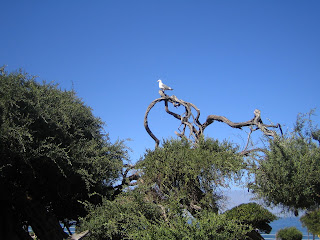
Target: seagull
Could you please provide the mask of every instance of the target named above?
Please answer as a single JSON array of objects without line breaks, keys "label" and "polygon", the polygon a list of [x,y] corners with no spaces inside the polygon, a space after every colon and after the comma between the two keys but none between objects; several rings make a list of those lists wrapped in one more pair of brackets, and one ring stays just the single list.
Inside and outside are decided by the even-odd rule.
[{"label": "seagull", "polygon": [[87,230],[85,231],[84,231],[80,233],[75,233],[71,235],[68,239],[73,240],[78,240],[82,238],[83,237],[88,234],[89,231]]},{"label": "seagull", "polygon": [[159,87],[162,91],[169,90],[174,90],[172,88],[162,83],[162,80],[159,79],[157,82],[159,82]]}]

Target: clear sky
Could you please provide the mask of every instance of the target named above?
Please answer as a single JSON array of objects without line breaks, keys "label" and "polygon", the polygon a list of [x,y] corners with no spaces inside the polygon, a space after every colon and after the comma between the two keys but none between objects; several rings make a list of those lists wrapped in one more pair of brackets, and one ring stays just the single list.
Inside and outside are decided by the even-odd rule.
[{"label": "clear sky", "polygon": [[[154,142],[145,131],[143,124],[144,114],[150,102],[159,97],[157,80],[161,79],[175,90],[169,93],[194,104],[201,110],[201,122],[210,114],[223,115],[235,122],[245,121],[251,119],[256,108],[261,109],[263,121],[279,122],[287,128],[292,127],[298,113],[305,113],[314,107],[319,109],[320,69],[320,1],[272,0],[265,1],[247,0],[198,0],[136,0],[102,1],[66,0],[46,1],[33,0],[27,1],[5,0],[1,2],[0,24],[0,65],[8,65],[7,70],[11,71],[20,68],[33,75],[38,75],[40,80],[54,81],[69,90],[73,87],[86,104],[93,108],[94,114],[106,122],[106,131],[110,133],[111,140],[131,138],[127,145],[133,149],[132,160],[137,161],[146,148],[154,148]],[[173,137],[179,123],[166,114],[161,103],[151,111],[149,121],[151,130],[160,138]],[[237,141],[241,142],[245,132],[227,127],[220,123],[214,123],[204,132],[210,137]],[[314,118],[319,123],[319,115]]]}]

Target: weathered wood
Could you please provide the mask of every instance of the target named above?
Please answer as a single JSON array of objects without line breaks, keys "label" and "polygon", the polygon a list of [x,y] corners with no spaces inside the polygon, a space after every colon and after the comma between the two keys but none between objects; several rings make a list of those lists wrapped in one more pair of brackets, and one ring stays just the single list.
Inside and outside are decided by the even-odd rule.
[{"label": "weathered wood", "polygon": [[[159,145],[159,140],[153,133],[150,129],[148,123],[148,115],[151,109],[159,102],[164,101],[165,111],[170,115],[181,122],[180,127],[178,128],[180,132],[175,131],[175,134],[180,137],[185,137],[194,141],[197,142],[203,133],[205,129],[215,121],[224,123],[233,128],[241,129],[244,127],[249,127],[250,131],[245,149],[241,152],[244,154],[247,154],[255,150],[254,149],[248,150],[248,144],[252,131],[260,130],[264,135],[269,136],[275,138],[277,135],[276,131],[270,129],[279,129],[282,135],[282,130],[280,124],[272,125],[264,124],[261,118],[261,111],[257,109],[254,110],[254,115],[252,119],[247,121],[241,122],[233,122],[227,118],[223,116],[213,115],[209,115],[204,123],[200,123],[199,119],[200,115],[200,110],[193,104],[182,100],[173,95],[171,96],[166,95],[163,90],[159,90],[160,98],[156,99],[150,103],[146,111],[144,118],[144,126],[147,132],[150,136],[155,142],[155,146],[158,147]],[[183,106],[186,111],[181,115],[169,109],[169,104],[167,103],[172,103],[174,107],[178,107]],[[189,137],[186,136],[186,129],[190,130],[189,131]],[[192,110],[196,111],[196,116],[194,116]],[[183,130],[180,130],[181,125]]]}]

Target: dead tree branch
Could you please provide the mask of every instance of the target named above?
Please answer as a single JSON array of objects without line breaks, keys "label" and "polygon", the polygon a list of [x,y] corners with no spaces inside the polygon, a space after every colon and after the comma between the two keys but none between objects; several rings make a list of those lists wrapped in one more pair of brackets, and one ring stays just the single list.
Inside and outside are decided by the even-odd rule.
[{"label": "dead tree branch", "polygon": [[[187,138],[197,142],[204,131],[207,127],[215,121],[224,123],[228,125],[233,128],[241,129],[244,127],[249,127],[250,131],[245,149],[241,152],[244,154],[247,154],[253,150],[247,150],[249,143],[250,138],[253,131],[260,130],[264,135],[269,136],[274,138],[278,135],[274,129],[279,129],[282,136],[282,130],[280,124],[272,125],[264,124],[261,118],[261,111],[257,109],[254,110],[254,115],[252,119],[244,122],[233,122],[227,118],[223,116],[213,115],[209,115],[204,123],[200,123],[199,119],[200,115],[200,110],[193,104],[182,100],[173,95],[171,96],[166,95],[163,90],[158,90],[161,97],[151,102],[146,111],[144,118],[144,126],[146,130],[151,137],[155,142],[155,146],[158,147],[159,145],[159,140],[153,133],[150,129],[148,123],[148,117],[149,113],[154,106],[159,102],[164,101],[165,111],[172,116],[181,122],[180,127],[178,128],[179,132],[174,132],[180,137],[186,137],[186,129],[190,130],[189,131],[189,135]],[[170,103],[176,108],[180,107],[180,106],[184,107],[185,112],[181,115],[170,110],[168,102]],[[179,129],[182,127],[182,130]]]},{"label": "dead tree branch", "polygon": [[129,173],[130,171],[135,169],[135,165],[128,164],[124,164],[123,166],[122,179],[121,184],[118,185],[114,187],[115,190],[113,194],[113,198],[114,198],[122,192],[124,188],[128,186],[133,186],[137,184],[131,182],[133,181],[141,180],[141,175],[139,171],[135,171],[129,175]]}]

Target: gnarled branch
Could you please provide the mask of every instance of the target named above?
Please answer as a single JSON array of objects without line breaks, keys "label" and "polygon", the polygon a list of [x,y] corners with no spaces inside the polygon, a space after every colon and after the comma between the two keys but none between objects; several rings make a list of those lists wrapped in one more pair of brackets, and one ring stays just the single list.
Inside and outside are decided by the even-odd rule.
[{"label": "gnarled branch", "polygon": [[[151,102],[146,111],[144,118],[144,125],[146,130],[150,136],[154,139],[156,147],[160,146],[159,145],[159,139],[153,134],[148,125],[148,115],[151,109],[159,102],[164,101],[165,111],[172,116],[180,121],[181,123],[180,127],[177,129],[181,132],[174,132],[180,137],[185,137],[186,129],[190,130],[188,139],[192,139],[193,141],[197,142],[204,131],[207,127],[215,121],[224,123],[228,125],[233,128],[241,129],[244,127],[250,127],[251,131],[250,131],[245,149],[241,152],[244,154],[247,154],[253,150],[247,150],[247,149],[250,136],[253,131],[260,130],[264,135],[269,136],[275,138],[277,135],[276,131],[270,129],[274,129],[278,128],[282,134],[281,124],[272,125],[264,124],[261,118],[261,111],[257,109],[254,110],[254,115],[252,119],[244,122],[233,122],[227,118],[223,116],[213,115],[209,115],[204,123],[201,124],[199,120],[200,114],[200,110],[193,104],[182,100],[173,95],[171,96],[166,95],[163,90],[158,90],[161,97]],[[168,103],[172,103],[174,107],[178,107],[183,106],[185,110],[184,114],[179,114],[169,110]],[[194,115],[192,111],[196,112],[196,116]],[[179,129],[182,125],[182,130]]]}]

